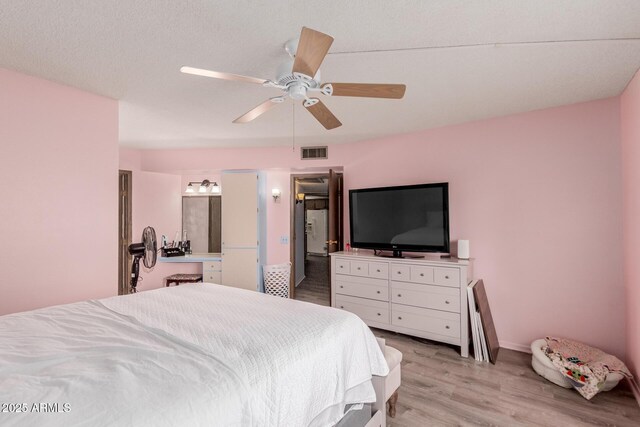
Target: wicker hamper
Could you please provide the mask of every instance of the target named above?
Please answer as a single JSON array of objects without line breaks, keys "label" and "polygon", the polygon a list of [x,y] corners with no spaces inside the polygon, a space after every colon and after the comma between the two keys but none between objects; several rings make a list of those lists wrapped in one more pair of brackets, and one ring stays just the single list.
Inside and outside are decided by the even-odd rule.
[{"label": "wicker hamper", "polygon": [[266,294],[277,296],[285,298],[289,298],[291,265],[291,263],[283,263],[285,264],[265,265],[263,267],[264,285]]}]

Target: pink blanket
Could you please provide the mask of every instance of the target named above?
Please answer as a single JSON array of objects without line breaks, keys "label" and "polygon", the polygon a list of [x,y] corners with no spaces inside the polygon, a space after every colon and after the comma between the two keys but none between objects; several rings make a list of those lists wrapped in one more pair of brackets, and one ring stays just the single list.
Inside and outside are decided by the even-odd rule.
[{"label": "pink blanket", "polygon": [[586,399],[590,399],[602,390],[608,374],[612,372],[617,372],[629,378],[633,377],[624,363],[617,358],[598,349],[576,341],[560,338],[546,337],[547,345],[543,350],[550,359],[555,367],[568,379],[576,390]]}]

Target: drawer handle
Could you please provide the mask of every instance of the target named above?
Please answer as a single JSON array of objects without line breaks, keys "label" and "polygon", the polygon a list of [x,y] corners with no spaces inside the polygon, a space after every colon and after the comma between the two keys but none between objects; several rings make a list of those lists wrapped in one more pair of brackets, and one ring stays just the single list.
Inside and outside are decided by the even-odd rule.
[{"label": "drawer handle", "polygon": [[449,276],[447,275],[445,275],[445,279],[449,279]]},{"label": "drawer handle", "polygon": [[377,293],[378,294],[380,294],[382,292],[378,290]]},{"label": "drawer handle", "polygon": [[450,329],[450,326],[448,325],[445,326],[446,329]]},{"label": "drawer handle", "polygon": [[423,277],[424,277],[424,273],[420,273],[420,276]]},{"label": "drawer handle", "polygon": [[345,267],[341,265],[340,266],[341,269]]},{"label": "drawer handle", "polygon": [[377,313],[378,316],[381,316],[381,313]]},{"label": "drawer handle", "polygon": [[341,305],[340,308],[343,309],[344,309],[344,306]]},{"label": "drawer handle", "polygon": [[449,304],[451,303],[447,300],[446,299],[445,304]]},{"label": "drawer handle", "polygon": [[403,296],[401,294],[397,294],[398,298],[399,297]]},{"label": "drawer handle", "polygon": [[343,288],[345,286],[341,285],[340,284],[340,288]]},{"label": "drawer handle", "polygon": [[379,273],[382,271],[379,269],[375,270]]},{"label": "drawer handle", "polygon": [[402,274],[401,271],[397,271],[397,274]]},{"label": "drawer handle", "polygon": [[398,320],[402,320],[402,317],[400,316],[399,315]]}]

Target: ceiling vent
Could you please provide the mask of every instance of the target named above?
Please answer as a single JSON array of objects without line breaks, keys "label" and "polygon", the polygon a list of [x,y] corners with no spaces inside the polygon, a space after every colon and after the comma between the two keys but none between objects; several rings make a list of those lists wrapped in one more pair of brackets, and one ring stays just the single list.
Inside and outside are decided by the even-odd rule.
[{"label": "ceiling vent", "polygon": [[305,160],[328,159],[328,146],[317,146],[315,147],[301,147],[301,159]]}]

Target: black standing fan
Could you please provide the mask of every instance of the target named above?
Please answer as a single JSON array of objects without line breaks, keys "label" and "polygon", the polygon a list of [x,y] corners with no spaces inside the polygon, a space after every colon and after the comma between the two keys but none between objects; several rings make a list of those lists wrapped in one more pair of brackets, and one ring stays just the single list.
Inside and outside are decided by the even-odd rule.
[{"label": "black standing fan", "polygon": [[145,268],[151,268],[155,266],[157,258],[157,243],[155,230],[149,226],[143,230],[142,237],[142,243],[134,243],[128,246],[129,253],[133,258],[131,273],[131,290],[133,294],[137,292],[136,288],[139,278],[140,260],[142,257]]}]

